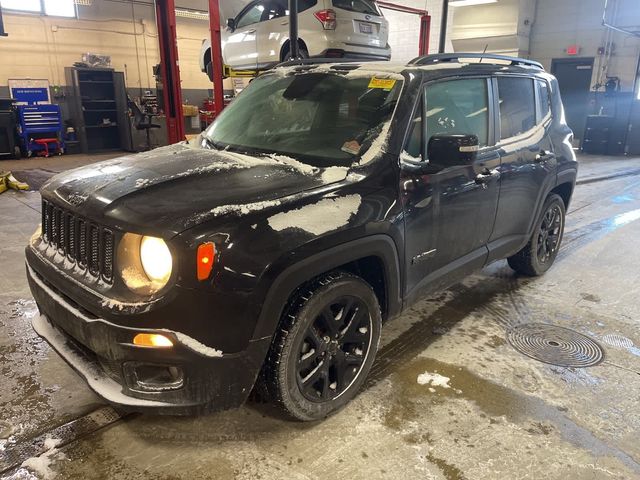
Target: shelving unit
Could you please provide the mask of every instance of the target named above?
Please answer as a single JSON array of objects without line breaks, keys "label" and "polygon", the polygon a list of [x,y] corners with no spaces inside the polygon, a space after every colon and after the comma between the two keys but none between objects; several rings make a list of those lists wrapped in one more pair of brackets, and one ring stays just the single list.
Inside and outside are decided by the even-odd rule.
[{"label": "shelving unit", "polygon": [[67,84],[72,86],[75,107],[73,114],[74,118],[78,124],[77,129],[82,151],[86,153],[95,153],[122,149],[131,143],[125,139],[129,133],[126,97],[123,74],[110,69],[94,68],[82,68],[66,67]]}]

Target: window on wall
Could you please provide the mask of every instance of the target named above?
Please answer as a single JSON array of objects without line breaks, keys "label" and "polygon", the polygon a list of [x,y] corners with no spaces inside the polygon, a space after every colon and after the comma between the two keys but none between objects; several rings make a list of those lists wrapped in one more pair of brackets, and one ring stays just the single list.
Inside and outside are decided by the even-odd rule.
[{"label": "window on wall", "polygon": [[42,14],[51,16],[72,17],[76,17],[76,8],[74,0],[0,0],[0,5],[4,9],[32,13]]}]

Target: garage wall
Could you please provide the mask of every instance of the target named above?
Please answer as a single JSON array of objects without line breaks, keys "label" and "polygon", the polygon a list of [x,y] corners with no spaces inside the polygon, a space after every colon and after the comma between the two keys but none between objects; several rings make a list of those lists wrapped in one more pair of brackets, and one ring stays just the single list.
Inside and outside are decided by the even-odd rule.
[{"label": "garage wall", "polygon": [[[600,81],[607,75],[620,77],[623,91],[633,91],[636,75],[636,68],[640,54],[640,38],[630,36],[607,29],[601,25],[604,5],[604,0],[537,0],[536,19],[531,32],[531,58],[541,61],[549,70],[553,58],[569,58],[565,47],[576,44],[580,46],[579,57],[595,57],[595,64],[592,85]],[[609,3],[615,8],[611,9],[610,23],[640,31],[640,2],[636,0],[617,0]],[[598,54],[598,48],[605,46],[612,41],[611,56]]]},{"label": "garage wall", "polygon": [[[78,19],[70,19],[9,12],[4,12],[5,28],[10,36],[0,39],[0,88],[7,85],[8,78],[46,78],[54,85],[65,85],[64,67],[73,65],[86,52],[111,55],[113,69],[126,72],[127,86],[131,89],[149,89],[155,86],[151,68],[160,61],[154,8],[151,3],[137,2],[133,5],[127,2],[104,0],[94,0],[90,6],[78,6]],[[211,86],[206,76],[199,69],[199,55],[202,39],[209,35],[208,21],[177,18],[178,45],[182,82],[185,98],[206,96],[208,90]],[[200,9],[206,6],[206,2],[201,0],[196,3]]]},{"label": "garage wall", "polygon": [[[420,19],[417,15],[404,13],[383,9],[383,13],[390,23],[390,32],[389,43],[392,49],[392,61],[405,63],[414,58],[418,55],[419,47]],[[437,53],[438,50],[442,9],[442,0],[405,0],[394,2],[403,5],[428,11],[431,16],[430,53]],[[454,21],[455,9],[450,7],[449,12],[448,23],[450,32]],[[454,50],[449,40],[446,50],[450,52]]]}]

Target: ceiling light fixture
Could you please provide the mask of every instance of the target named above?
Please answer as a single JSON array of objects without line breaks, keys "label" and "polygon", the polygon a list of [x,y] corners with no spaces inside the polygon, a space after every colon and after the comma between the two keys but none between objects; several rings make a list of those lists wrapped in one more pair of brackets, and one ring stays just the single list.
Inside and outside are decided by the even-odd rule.
[{"label": "ceiling light fixture", "polygon": [[209,17],[208,12],[203,11],[186,9],[176,8],[175,11],[176,17],[188,18],[198,20],[208,21]]},{"label": "ceiling light fixture", "polygon": [[498,0],[450,0],[449,6],[454,7],[458,7],[471,6],[485,4],[497,3]]}]

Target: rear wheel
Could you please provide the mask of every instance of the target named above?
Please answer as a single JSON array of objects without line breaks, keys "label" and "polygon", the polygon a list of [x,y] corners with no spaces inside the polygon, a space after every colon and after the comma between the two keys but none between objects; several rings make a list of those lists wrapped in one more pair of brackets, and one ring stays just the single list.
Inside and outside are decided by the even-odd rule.
[{"label": "rear wheel", "polygon": [[508,262],[511,268],[520,273],[530,276],[538,276],[543,274],[549,269],[556,259],[562,241],[565,224],[565,207],[564,202],[560,196],[553,194],[547,198],[543,208],[541,217],[538,221],[532,237],[526,246],[513,256],[508,258]]},{"label": "rear wheel", "polygon": [[297,420],[308,421],[323,419],[346,405],[359,391],[373,363],[378,346],[382,322],[380,308],[375,294],[370,286],[359,277],[345,272],[337,272],[321,276],[297,292],[282,320],[263,370],[262,380],[271,399],[287,414]]}]

